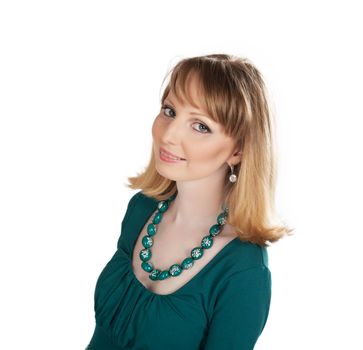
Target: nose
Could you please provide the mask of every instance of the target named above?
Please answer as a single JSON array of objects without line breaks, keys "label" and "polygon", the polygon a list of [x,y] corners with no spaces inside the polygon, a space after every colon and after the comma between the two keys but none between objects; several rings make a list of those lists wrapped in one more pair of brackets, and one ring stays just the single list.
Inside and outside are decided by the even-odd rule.
[{"label": "nose", "polygon": [[169,122],[163,131],[162,139],[163,143],[172,145],[179,144],[181,140],[183,131],[182,120],[182,118],[178,116],[179,117],[174,117],[171,122]]}]

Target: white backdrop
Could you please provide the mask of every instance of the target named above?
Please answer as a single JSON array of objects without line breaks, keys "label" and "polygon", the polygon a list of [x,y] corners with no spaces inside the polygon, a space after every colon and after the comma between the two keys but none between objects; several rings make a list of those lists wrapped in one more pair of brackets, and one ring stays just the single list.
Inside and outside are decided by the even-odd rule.
[{"label": "white backdrop", "polygon": [[1,289],[0,294],[1,349],[84,349],[90,340],[94,327],[93,294],[97,277],[114,252],[128,201],[135,192],[125,188],[126,178],[141,171],[149,159],[151,143],[151,125],[160,108],[161,84],[167,69],[179,58],[210,53],[229,53],[249,58],[263,74],[272,96],[276,113],[279,169],[277,195],[277,207],[282,218],[295,229],[295,235],[284,239],[268,248],[272,276],[272,297],[269,318],[255,349],[305,349],[363,349],[360,333],[362,326],[362,265],[360,257],[363,231],[361,222],[362,200],[362,64],[361,37],[362,23],[357,1],[179,1],[19,1],[13,0],[0,2],[0,238]]}]

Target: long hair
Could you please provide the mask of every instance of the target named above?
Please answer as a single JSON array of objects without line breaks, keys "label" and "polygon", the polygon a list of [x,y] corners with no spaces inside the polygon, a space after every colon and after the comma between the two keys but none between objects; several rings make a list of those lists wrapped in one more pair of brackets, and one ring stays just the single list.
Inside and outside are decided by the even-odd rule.
[{"label": "long hair", "polygon": [[[225,54],[212,54],[182,59],[170,69],[164,79],[171,75],[162,95],[161,100],[162,105],[170,90],[182,101],[187,100],[191,105],[196,106],[189,93],[187,84],[190,74],[196,74],[201,87],[201,97],[204,101],[209,116],[216,122],[223,126],[226,134],[233,137],[242,152],[242,160],[234,168],[234,172],[237,176],[237,181],[231,184],[226,173],[225,188],[228,197],[225,202],[229,209],[227,221],[234,229],[241,240],[265,246],[280,239],[285,234],[289,234],[292,230],[277,220],[275,209],[276,163],[276,148],[274,143],[273,116],[268,101],[267,90],[261,74],[257,69],[248,59]],[[149,163],[143,172],[134,177],[128,177],[129,183],[125,185],[132,189],[141,189],[144,194],[158,200],[165,200],[177,192],[176,182],[163,177],[156,171],[154,153],[152,149]]]}]

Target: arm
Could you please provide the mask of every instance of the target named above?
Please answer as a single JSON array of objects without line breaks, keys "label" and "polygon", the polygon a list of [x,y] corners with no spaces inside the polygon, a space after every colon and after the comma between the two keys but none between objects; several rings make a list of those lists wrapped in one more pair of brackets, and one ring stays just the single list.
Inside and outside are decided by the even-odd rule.
[{"label": "arm", "polygon": [[271,296],[271,274],[269,268],[263,265],[242,271],[236,273],[229,278],[226,283],[221,289],[221,292],[217,299],[211,320],[204,350],[218,350],[222,349],[237,350],[252,350],[266,323],[269,311]]}]

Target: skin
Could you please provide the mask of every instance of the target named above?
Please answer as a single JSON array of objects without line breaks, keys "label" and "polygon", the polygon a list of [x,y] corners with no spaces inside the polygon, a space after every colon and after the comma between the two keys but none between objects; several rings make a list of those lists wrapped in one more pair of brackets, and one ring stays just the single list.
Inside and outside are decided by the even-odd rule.
[{"label": "skin", "polygon": [[[166,178],[176,181],[178,194],[174,201],[169,205],[167,222],[174,227],[193,228],[214,225],[218,214],[222,212],[221,206],[224,200],[224,180],[230,173],[230,168],[228,164],[235,165],[241,161],[241,154],[239,149],[234,147],[235,141],[223,133],[223,126],[213,121],[207,114],[198,95],[198,80],[193,76],[189,81],[189,88],[192,98],[197,104],[200,109],[196,109],[187,102],[183,105],[172,92],[169,93],[152,125],[153,151],[155,156],[157,172]],[[160,146],[172,153],[187,160],[174,163],[167,163],[159,158]],[[191,112],[199,113],[204,115],[192,115]]]}]

